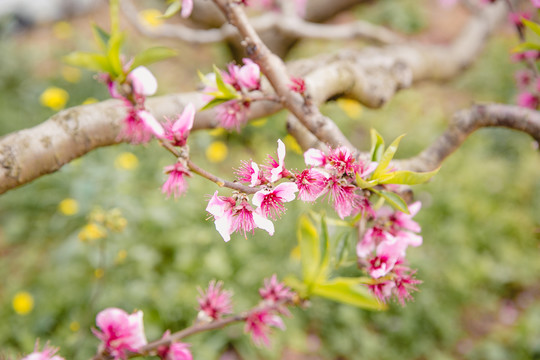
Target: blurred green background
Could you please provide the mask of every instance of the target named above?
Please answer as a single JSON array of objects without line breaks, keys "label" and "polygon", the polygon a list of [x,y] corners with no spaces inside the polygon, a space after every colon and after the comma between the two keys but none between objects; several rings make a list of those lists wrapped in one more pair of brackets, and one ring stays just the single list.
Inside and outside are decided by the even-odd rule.
[{"label": "blurred green background", "polygon": [[[154,143],[147,146],[121,145],[97,150],[51,174],[0,196],[0,279],[0,358],[15,358],[32,351],[36,338],[62,348],[60,354],[67,359],[88,359],[99,344],[90,331],[97,313],[108,306],[143,310],[148,340],[159,338],[165,329],[177,330],[189,325],[196,315],[196,287],[205,287],[209,280],[218,279],[235,292],[235,310],[240,311],[256,303],[262,279],[276,272],[281,278],[299,269],[291,254],[295,244],[295,219],[309,207],[294,202],[277,225],[273,238],[261,231],[246,239],[237,235],[226,245],[203,209],[216,186],[195,177],[189,181],[189,192],[177,201],[164,198],[159,189],[164,180],[162,168],[174,160]],[[504,129],[486,129],[472,135],[461,149],[446,161],[438,175],[430,184],[416,187],[416,196],[425,205],[416,218],[423,227],[424,245],[408,252],[409,262],[424,283],[406,308],[392,303],[387,312],[370,312],[316,298],[308,310],[294,310],[285,332],[274,332],[271,349],[254,348],[240,325],[189,338],[195,359],[508,359],[540,359],[540,160],[529,136]],[[372,111],[350,102],[328,103],[322,110],[334,119],[359,147],[367,150],[369,127],[375,127],[388,141],[407,132],[397,157],[414,156],[444,130],[452,113],[475,102],[494,101],[513,103],[515,95],[512,73],[519,67],[509,61],[509,50],[516,44],[512,33],[505,30],[491,40],[476,64],[453,82],[442,84],[425,83],[401,92],[381,110]],[[56,112],[43,104],[62,106],[63,93],[57,92],[40,101],[40,96],[52,86],[68,91],[67,108],[87,101],[108,99],[106,89],[92,79],[92,74],[63,66],[59,58],[72,50],[91,50],[90,20],[102,24],[107,10],[102,8],[79,18],[39,26],[13,34],[8,17],[1,22],[0,59],[0,135],[40,123]],[[274,154],[277,138],[286,138],[284,115],[280,115],[248,125],[241,134],[218,132],[193,134],[189,141],[194,161],[229,179],[242,158],[263,162],[267,153]],[[409,34],[438,42],[459,29],[459,20],[443,34],[436,24],[441,15],[463,16],[459,9],[442,10],[428,0],[383,1],[357,8],[352,16],[365,18]],[[151,67],[160,81],[160,93],[192,90],[196,85],[195,69],[209,72],[212,63],[224,64],[229,56],[222,44],[195,48],[168,41],[182,55]],[[96,207],[120,210],[127,223],[123,232],[110,232],[106,238],[82,241],[78,236]],[[290,55],[294,57],[351,46],[360,47],[355,42],[301,42]],[[131,32],[127,54],[153,44]],[[287,166],[302,167],[302,157],[288,141]]]}]

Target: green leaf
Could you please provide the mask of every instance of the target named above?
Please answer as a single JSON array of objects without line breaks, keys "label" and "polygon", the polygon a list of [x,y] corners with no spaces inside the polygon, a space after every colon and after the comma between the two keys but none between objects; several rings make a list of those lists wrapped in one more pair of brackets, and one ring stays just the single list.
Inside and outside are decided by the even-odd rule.
[{"label": "green leaf", "polygon": [[101,50],[104,52],[107,50],[107,44],[109,43],[110,35],[110,34],[96,24],[92,24],[92,29],[94,36],[96,42]]},{"label": "green leaf", "polygon": [[216,84],[219,91],[223,94],[222,98],[228,98],[230,99],[237,98],[237,93],[235,89],[229,84],[225,83],[221,70],[214,65],[213,67],[216,78]]},{"label": "green leaf", "polygon": [[410,214],[408,207],[406,203],[398,194],[391,192],[383,190],[371,190],[374,192],[378,195],[384,198],[391,206],[397,210],[407,214]]},{"label": "green leaf", "polygon": [[316,229],[309,219],[306,215],[302,215],[299,220],[297,235],[301,253],[302,270],[304,282],[309,287],[313,284],[318,274],[321,257],[319,241],[319,236]]},{"label": "green leaf", "polygon": [[526,19],[522,17],[521,20],[524,25],[531,30],[536,34],[540,36],[540,25],[532,21]]},{"label": "green leaf", "polygon": [[307,291],[307,286],[300,280],[295,277],[296,276],[289,275],[283,279],[283,282],[292,289],[296,292],[303,298],[307,297],[308,296]]},{"label": "green leaf", "polygon": [[385,143],[384,145],[384,140],[380,134],[374,129],[370,129],[371,141],[371,147],[370,151],[371,157],[371,161],[379,162],[382,155],[384,151]]},{"label": "green leaf", "polygon": [[531,50],[540,50],[540,44],[538,44],[530,42],[526,42],[522,43],[512,49],[512,52],[521,52]]},{"label": "green leaf", "polygon": [[334,251],[335,255],[334,267],[335,269],[339,268],[347,254],[348,248],[348,241],[350,234],[349,230],[345,232],[341,233],[336,242],[336,246]]},{"label": "green leaf", "polygon": [[119,33],[119,28],[120,30],[119,23],[120,23],[119,16],[119,0],[110,0],[110,15],[111,31],[111,35],[113,36]]},{"label": "green leaf", "polygon": [[123,70],[122,63],[120,56],[121,47],[123,43],[124,39],[124,33],[117,32],[113,33],[108,44],[107,57],[113,72],[111,74],[114,78],[118,78],[123,81],[124,74]]},{"label": "green leaf", "polygon": [[67,64],[83,68],[93,71],[111,73],[111,68],[107,58],[105,55],[97,53],[78,52],[74,52],[63,57],[63,61]]},{"label": "green leaf", "polygon": [[360,177],[360,176],[357,172],[356,177],[356,185],[362,189],[366,189],[371,188],[377,185],[379,183],[376,181],[366,181]]},{"label": "green leaf", "polygon": [[212,108],[225,102],[229,101],[228,99],[214,98],[201,108],[201,112],[202,110],[206,110]]},{"label": "green leaf", "polygon": [[177,1],[174,1],[170,4],[162,17],[163,18],[169,18],[176,14],[177,12],[181,10],[182,4],[180,0],[175,0]]},{"label": "green leaf", "polygon": [[330,254],[329,249],[329,243],[330,245],[328,229],[325,214],[322,214],[321,219],[321,229],[322,241],[320,242],[321,262],[318,277],[321,281],[328,277],[328,271]]},{"label": "green leaf", "polygon": [[397,171],[389,173],[394,175],[390,179],[382,180],[382,182],[379,178],[379,183],[384,184],[392,184],[413,185],[422,184],[427,182],[435,175],[436,175],[440,168],[437,168],[436,170],[429,172],[424,172],[402,171]]},{"label": "green leaf", "polygon": [[390,145],[384,152],[379,162],[379,163],[372,176],[372,179],[376,179],[386,172],[386,170],[394,156],[401,140],[405,135],[401,135],[393,141]]},{"label": "green leaf", "polygon": [[130,68],[131,70],[139,66],[147,65],[153,63],[172,57],[176,56],[177,54],[175,50],[165,47],[160,46],[158,47],[154,47],[147,49],[136,55]]},{"label": "green leaf", "polygon": [[365,309],[376,310],[382,310],[386,309],[386,305],[377,300],[369,291],[367,287],[361,285],[359,279],[353,278],[349,278],[339,277],[323,283],[318,283],[313,286],[312,293],[319,296],[343,303],[349,304],[355,306]]}]

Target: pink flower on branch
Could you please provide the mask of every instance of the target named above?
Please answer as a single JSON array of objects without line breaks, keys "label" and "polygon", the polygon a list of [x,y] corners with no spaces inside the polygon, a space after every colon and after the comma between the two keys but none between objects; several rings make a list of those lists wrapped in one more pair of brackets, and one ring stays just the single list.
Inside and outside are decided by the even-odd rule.
[{"label": "pink flower on branch", "polygon": [[96,318],[96,324],[100,330],[93,329],[93,334],[102,341],[101,347],[101,351],[109,354],[116,359],[127,359],[127,352],[137,352],[143,346],[147,344],[143,326],[143,315],[142,311],[138,311],[130,315],[118,308],[107,308],[99,313]]},{"label": "pink flower on branch", "polygon": [[176,198],[182,195],[187,189],[187,183],[185,177],[191,176],[191,174],[182,161],[178,161],[173,165],[171,165],[164,168],[164,172],[169,176],[162,187],[162,193],[167,194],[168,197],[173,196]]},{"label": "pink flower on branch", "polygon": [[273,158],[269,156],[269,164],[268,168],[270,171],[270,182],[274,183],[280,179],[289,175],[289,172],[285,169],[284,164],[284,160],[286,153],[286,149],[284,144],[281,139],[278,139],[278,144],[277,155],[278,159],[277,161]]},{"label": "pink flower on branch", "polygon": [[128,113],[124,121],[124,126],[119,135],[119,139],[128,139],[133,144],[147,143],[151,139],[153,135],[160,137],[164,134],[164,130],[159,123],[153,116],[152,114],[145,110],[135,110],[132,105],[128,102]]},{"label": "pink flower on branch", "polygon": [[63,360],[65,359],[61,357],[57,355],[55,355],[59,349],[57,348],[53,348],[47,345],[46,344],[42,351],[38,351],[38,343],[36,342],[34,350],[35,351],[21,359],[24,360]]},{"label": "pink flower on branch", "polygon": [[182,4],[181,15],[183,18],[186,18],[190,16],[193,9],[193,0],[182,0]]},{"label": "pink flower on branch", "polygon": [[242,161],[240,166],[235,172],[237,176],[238,181],[245,182],[243,183],[248,183],[250,187],[252,187],[267,183],[268,181],[264,176],[263,172],[259,170],[259,166],[255,162],[251,161],[247,162],[248,161]]},{"label": "pink flower on branch", "polygon": [[212,280],[205,292],[200,289],[198,289],[200,295],[197,299],[199,304],[198,311],[199,309],[198,319],[205,321],[209,321],[218,320],[223,315],[232,313],[232,304],[231,302],[232,292],[222,289],[223,283]]},{"label": "pink flower on branch", "polygon": [[293,296],[292,290],[283,283],[278,281],[275,273],[270,279],[266,278],[264,281],[264,288],[259,289],[259,293],[262,298],[269,303],[274,304],[283,301],[291,300]]},{"label": "pink flower on branch", "polygon": [[164,133],[163,137],[168,140],[172,143],[172,145],[181,147],[185,145],[191,129],[192,129],[194,120],[195,112],[195,108],[193,104],[189,103],[184,109],[181,115],[179,115],[177,120],[173,122],[167,118],[167,122],[165,125]]},{"label": "pink flower on branch", "polygon": [[285,330],[285,326],[282,319],[277,315],[273,314],[269,309],[262,309],[250,313],[246,319],[245,332],[250,334],[255,344],[259,346],[263,345],[268,346],[270,345],[269,335],[272,327],[279,328],[277,329]]},{"label": "pink flower on branch", "polygon": [[243,232],[245,237],[248,232],[254,232],[254,228],[260,228],[266,231],[272,236],[274,233],[274,226],[272,222],[254,211],[247,201],[245,195],[240,195],[238,200],[234,198],[218,196],[216,191],[210,200],[206,210],[213,215],[216,229],[226,242],[230,241],[230,236],[233,232],[238,231]]},{"label": "pink flower on branch", "polygon": [[325,193],[327,189],[328,179],[328,175],[322,172],[315,169],[306,169],[296,176],[296,183],[298,187],[299,191],[298,197],[303,201],[308,202],[312,202]]},{"label": "pink flower on branch", "polygon": [[285,212],[284,202],[289,202],[295,199],[295,194],[298,190],[297,184],[290,182],[280,184],[274,188],[268,188],[261,190],[254,194],[252,201],[253,204],[258,207],[258,211],[265,217],[269,217],[275,220]]},{"label": "pink flower on branch", "polygon": [[[166,346],[159,346],[157,349],[157,355],[163,360],[193,360],[193,358],[189,348],[190,345],[186,343],[176,342]],[[170,332],[168,329],[163,335],[162,339],[168,338],[170,336]]]},{"label": "pink flower on branch", "polygon": [[139,95],[150,96],[155,94],[157,90],[158,84],[156,79],[149,69],[143,66],[139,66],[131,71],[126,78],[132,83],[132,90],[135,94]]},{"label": "pink flower on branch", "polygon": [[289,88],[293,91],[299,93],[299,94],[304,95],[307,89],[305,82],[302,78],[296,77],[291,77],[290,79]]},{"label": "pink flower on branch", "polygon": [[242,125],[247,124],[247,111],[250,103],[245,103],[235,99],[223,103],[215,107],[216,116],[221,127],[230,130],[234,129],[238,131]]}]

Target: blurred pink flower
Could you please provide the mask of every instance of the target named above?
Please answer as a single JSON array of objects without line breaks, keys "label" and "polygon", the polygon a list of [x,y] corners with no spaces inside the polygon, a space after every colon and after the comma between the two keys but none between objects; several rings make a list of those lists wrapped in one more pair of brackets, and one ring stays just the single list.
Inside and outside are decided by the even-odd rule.
[{"label": "blurred pink flower", "polygon": [[248,106],[238,100],[234,99],[223,103],[215,107],[216,116],[219,123],[221,127],[231,130],[235,129],[239,132],[240,127],[247,122],[247,112]]},{"label": "blurred pink flower", "polygon": [[107,308],[99,313],[96,318],[96,324],[101,331],[94,329],[92,330],[95,336],[99,338],[102,342],[101,347],[101,351],[105,351],[111,355],[116,359],[127,359],[127,352],[137,352],[143,346],[147,344],[143,326],[143,315],[142,311],[138,311],[130,315],[121,309],[115,308]]},{"label": "blurred pink flower", "polygon": [[199,306],[198,308],[199,312],[198,318],[202,320],[208,320],[210,321],[219,319],[223,315],[232,313],[232,304],[231,302],[232,292],[222,289],[223,283],[224,282],[212,280],[209,285],[205,293],[199,287],[199,295],[197,299]]},{"label": "blurred pink flower", "polygon": [[275,273],[270,279],[266,278],[264,281],[264,288],[259,289],[259,293],[262,298],[266,301],[272,303],[276,303],[282,301],[286,301],[292,299],[293,295],[292,290],[283,283],[278,281]]},{"label": "blurred pink flower", "polygon": [[193,9],[193,0],[182,0],[182,3],[181,16],[185,18],[189,17]]},{"label": "blurred pink flower", "polygon": [[38,351],[38,343],[36,342],[34,350],[35,351],[21,359],[24,360],[63,360],[65,359],[61,357],[57,355],[55,355],[59,349],[57,348],[53,348],[48,346],[48,344],[44,347],[42,351]]},{"label": "blurred pink flower", "polygon": [[176,198],[182,195],[187,189],[187,183],[185,177],[191,175],[189,171],[182,162],[178,161],[174,165],[166,166],[164,169],[164,173],[169,175],[162,187],[162,193],[167,194],[167,198],[172,195]]},{"label": "blurred pink flower", "polygon": [[528,108],[535,109],[538,107],[539,103],[539,98],[535,95],[532,94],[528,92],[523,92],[518,95],[518,99],[517,101],[518,105],[524,107]]},{"label": "blurred pink flower", "polygon": [[269,327],[275,327],[284,330],[285,326],[282,319],[278,315],[272,314],[269,310],[265,309],[261,309],[250,313],[246,320],[245,329],[245,333],[250,333],[255,344],[259,346],[261,345],[270,346],[269,335],[271,328]]},{"label": "blurred pink flower", "polygon": [[152,73],[145,66],[140,66],[132,70],[128,75],[127,79],[131,81],[132,85],[133,92],[140,95],[149,96],[154,95],[157,90],[158,85],[156,79]]},{"label": "blurred pink flower", "polygon": [[176,121],[173,122],[167,118],[167,122],[164,127],[164,133],[163,137],[171,142],[175,146],[184,146],[186,142],[193,125],[195,113],[195,108],[193,104],[189,103],[184,109],[182,113],[178,117]]},{"label": "blurred pink flower", "polygon": [[[157,349],[157,355],[163,360],[193,360],[192,354],[189,349],[190,344],[179,342],[175,342],[167,346],[159,346]],[[168,329],[163,335],[162,339],[166,338],[170,336],[170,332]]]}]

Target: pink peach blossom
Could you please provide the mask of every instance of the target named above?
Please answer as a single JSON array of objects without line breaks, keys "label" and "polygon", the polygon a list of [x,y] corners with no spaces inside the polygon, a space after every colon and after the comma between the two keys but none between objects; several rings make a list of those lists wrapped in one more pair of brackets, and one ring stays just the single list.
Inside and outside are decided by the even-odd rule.
[{"label": "pink peach blossom", "polygon": [[295,199],[295,194],[298,190],[297,184],[290,182],[280,184],[274,188],[269,188],[261,190],[254,194],[252,201],[253,204],[258,207],[257,211],[260,211],[261,215],[265,217],[269,217],[275,220],[285,212],[284,202],[289,202]]},{"label": "pink peach blossom", "polygon": [[142,311],[138,311],[132,314],[127,314],[124,310],[116,308],[107,308],[99,313],[96,318],[96,324],[100,330],[93,329],[93,334],[102,341],[101,350],[110,353],[116,359],[126,359],[128,352],[137,352],[143,346],[147,344],[143,326],[143,315]]}]

